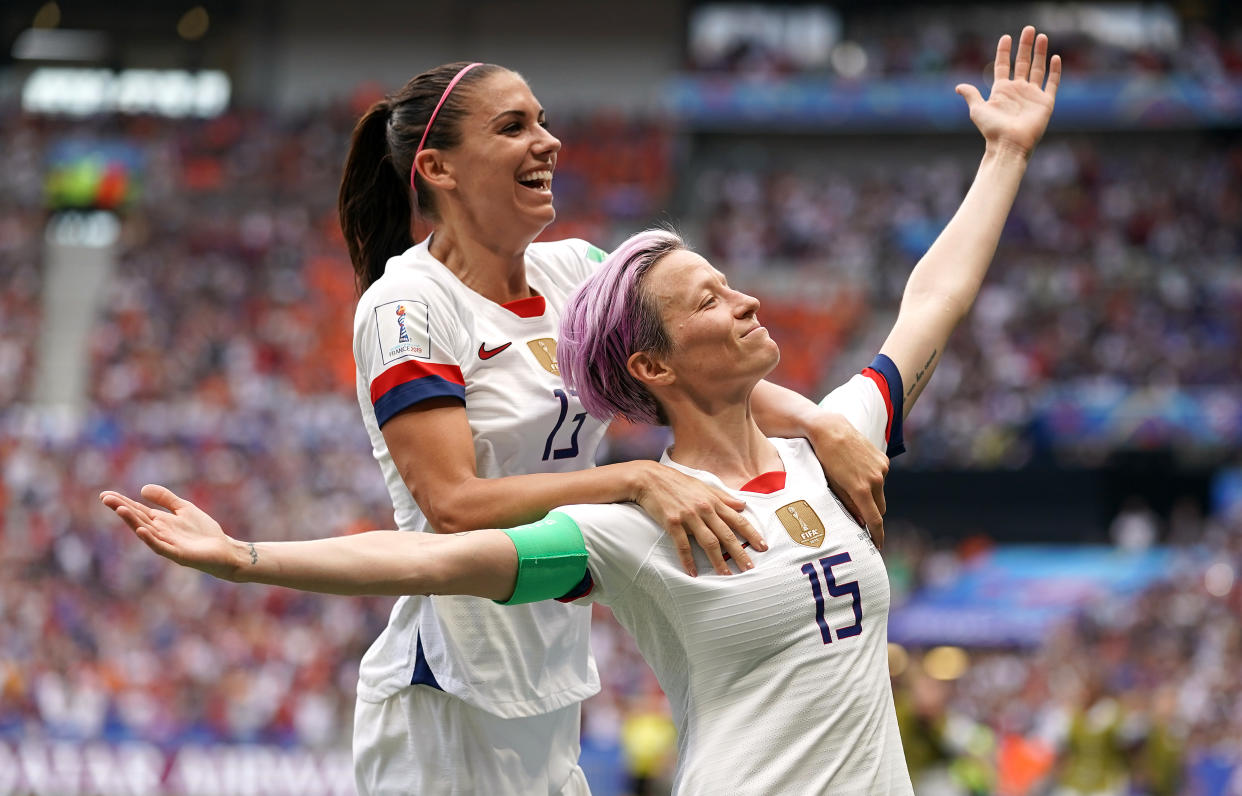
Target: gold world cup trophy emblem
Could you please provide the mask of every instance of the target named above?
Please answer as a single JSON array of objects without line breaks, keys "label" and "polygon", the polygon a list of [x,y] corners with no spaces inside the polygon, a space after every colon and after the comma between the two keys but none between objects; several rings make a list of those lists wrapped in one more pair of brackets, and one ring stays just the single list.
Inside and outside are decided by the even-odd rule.
[{"label": "gold world cup trophy emblem", "polygon": [[541,366],[553,375],[560,376],[557,358],[557,344],[554,338],[541,338],[527,342],[529,348]]},{"label": "gold world cup trophy emblem", "polygon": [[800,500],[781,507],[776,513],[783,526],[793,541],[801,545],[809,547],[818,547],[822,545],[826,535],[825,528],[819,517],[806,501]]}]

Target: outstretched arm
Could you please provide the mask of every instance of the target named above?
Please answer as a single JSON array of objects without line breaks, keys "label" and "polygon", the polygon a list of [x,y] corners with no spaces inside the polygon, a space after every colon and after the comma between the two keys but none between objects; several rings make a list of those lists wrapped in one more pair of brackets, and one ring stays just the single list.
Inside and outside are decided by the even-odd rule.
[{"label": "outstretched arm", "polygon": [[967,100],[971,119],[986,139],[985,154],[973,183],[957,212],[912,272],[904,293],[898,319],[881,350],[898,366],[905,390],[904,411],[908,414],[938,363],[950,334],[972,305],[995,252],[1006,219],[1014,201],[1029,158],[1050,120],[1061,75],[1061,58],[1055,54],[1047,64],[1047,37],[1028,25],[1021,33],[1011,79],[1010,74],[1011,37],[1003,35],[997,46],[994,84],[986,102],[974,86],[962,83],[955,90]]},{"label": "outstretched arm", "polygon": [[255,582],[317,592],[351,595],[464,594],[506,601],[513,594],[519,562],[513,541],[501,530],[485,530],[456,534],[429,534],[394,531],[374,531],[348,536],[289,542],[245,542],[231,538],[208,514],[161,486],[149,485],[141,489],[143,497],[165,510],[153,509],[116,492],[103,492],[100,497],[153,551],[175,562],[233,582]]}]

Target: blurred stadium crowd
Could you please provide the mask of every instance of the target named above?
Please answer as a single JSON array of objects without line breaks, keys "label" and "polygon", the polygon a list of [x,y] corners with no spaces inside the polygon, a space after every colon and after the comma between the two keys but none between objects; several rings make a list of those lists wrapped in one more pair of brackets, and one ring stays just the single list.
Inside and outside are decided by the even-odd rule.
[{"label": "blurred stadium crowd", "polygon": [[[691,58],[691,66],[699,70],[757,76],[783,75],[830,69],[850,79],[896,78],[941,73],[975,74],[994,55],[994,24],[986,13],[978,13],[974,29],[966,25],[969,15],[946,20],[943,8],[907,9],[900,15],[904,24],[894,26],[892,16],[883,8],[871,9],[864,6],[853,10],[826,65],[800,58],[778,39],[752,30],[750,35],[736,34],[730,45],[712,48]],[[1150,76],[1176,75],[1207,79],[1242,75],[1242,33],[1205,22],[1183,28],[1167,9],[1153,3],[1147,9],[1114,7],[1106,12],[1082,6],[1059,13],[1051,6],[1044,6],[1044,19],[1026,19],[1051,35],[1070,75],[1142,74]],[[991,9],[994,19],[1003,17],[1004,9]],[[1149,14],[1140,27],[1136,17]],[[1135,33],[1141,26],[1146,36]]]},{"label": "blurred stadium crowd", "polygon": [[[160,561],[118,527],[95,500],[99,490],[163,482],[203,506],[240,535],[256,539],[300,538],[389,526],[392,512],[357,413],[349,337],[355,294],[334,211],[340,166],[356,103],[295,120],[239,112],[209,121],[0,119],[0,423],[0,739],[147,740],[161,744],[251,742],[325,749],[348,746],[358,659],[384,623],[390,600],[329,598],[213,582]],[[1197,139],[1173,161],[1164,150],[1131,159],[1088,137],[1074,144],[1052,141],[1037,157],[985,292],[945,357],[909,431],[914,466],[1013,467],[1053,448],[1108,450],[1121,446],[1239,447],[1242,423],[1242,145]],[[920,667],[920,651],[894,649],[897,695],[908,757],[922,793],[1221,793],[1242,783],[1242,591],[1242,513],[1224,507],[1190,531],[1171,580],[1137,597],[1099,605],[1032,651],[978,651],[959,679],[937,680]],[[825,390],[889,322],[910,267],[954,209],[970,176],[967,163],[947,161],[909,170],[878,168],[860,177],[714,168],[700,176],[684,226],[718,265],[759,290],[774,337],[786,345],[777,380],[809,393]],[[122,139],[140,148],[145,165],[124,225],[119,269],[91,343],[90,411],[81,422],[37,411],[28,401],[39,344],[44,168],[48,143],[67,137]],[[606,246],[660,214],[672,197],[677,138],[662,122],[598,116],[553,127],[566,143],[556,178],[559,219],[549,237],[582,236]],[[666,778],[672,746],[657,687],[623,633],[600,611],[594,635],[606,690],[584,709],[585,743],[626,748],[636,782]],[[970,561],[970,549],[939,550],[916,529],[889,528],[895,601]],[[1204,36],[1183,59],[1239,74],[1242,44]],[[659,446],[651,432],[620,428],[611,440],[613,457]],[[926,71],[937,57],[951,66],[962,43],[884,70]]]},{"label": "blurred stadium crowd", "polygon": [[[1237,352],[1242,336],[1242,145],[1192,142],[1173,159],[1161,149],[1109,154],[1104,139],[1046,143],[1036,156],[981,296],[941,363],[914,419],[910,459],[923,466],[1014,467],[1057,448],[1104,452],[1120,447],[1188,446],[1235,450],[1242,440],[1242,361]],[[765,303],[765,322],[788,326],[776,339],[803,341],[785,348],[783,382],[810,395],[831,385],[822,363],[832,362],[850,335],[878,347],[875,336],[856,335],[859,318],[878,308],[877,328],[887,328],[885,310],[896,307],[911,267],[947,221],[972,178],[972,163],[947,159],[916,167],[876,165],[857,177],[817,172],[813,165],[799,172],[708,170],[696,186],[696,205],[705,209],[703,242],[708,256],[737,274],[754,273],[755,290],[774,292],[773,279],[759,271],[779,262],[791,269],[782,291]],[[830,297],[807,295],[827,280]],[[863,350],[848,358],[849,367],[868,356]]]},{"label": "blurred stadium crowd", "polygon": [[[1032,649],[973,649],[955,671],[936,658],[953,647],[925,652],[889,646],[904,747],[919,794],[1223,794],[1237,792],[1242,751],[1242,686],[1234,662],[1242,648],[1242,591],[1235,585],[1242,560],[1242,513],[1224,517],[1182,517],[1197,543],[1178,547],[1167,578],[1140,592],[1095,602]],[[895,583],[895,606],[910,595],[901,580],[908,571],[912,587],[950,580],[987,548],[976,539],[949,550],[935,548],[915,529],[891,528],[894,551],[885,551]]]}]

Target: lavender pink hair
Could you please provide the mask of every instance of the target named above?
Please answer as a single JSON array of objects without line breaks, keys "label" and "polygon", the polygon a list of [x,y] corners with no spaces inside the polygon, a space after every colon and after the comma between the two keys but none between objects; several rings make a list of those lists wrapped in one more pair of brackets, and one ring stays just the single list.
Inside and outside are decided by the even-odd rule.
[{"label": "lavender pink hair", "polygon": [[659,309],[644,288],[645,275],[668,253],[688,248],[680,237],[666,230],[654,229],[635,234],[621,244],[570,298],[561,321],[558,354],[559,367],[565,384],[576,391],[584,407],[594,416],[605,419],[621,416],[631,421],[657,425],[667,424],[665,413],[652,394],[627,369],[631,354],[644,351],[665,355],[672,349],[672,343],[664,327]]}]

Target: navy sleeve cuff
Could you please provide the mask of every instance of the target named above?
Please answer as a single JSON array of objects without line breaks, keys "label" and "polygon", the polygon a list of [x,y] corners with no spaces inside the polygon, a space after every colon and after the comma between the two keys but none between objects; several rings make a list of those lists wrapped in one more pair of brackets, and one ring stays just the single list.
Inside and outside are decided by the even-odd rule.
[{"label": "navy sleeve cuff", "polygon": [[392,417],[411,406],[432,398],[445,397],[457,398],[465,405],[465,388],[439,376],[429,376],[398,385],[387,392],[373,403],[378,426],[382,428]]},{"label": "navy sleeve cuff", "polygon": [[902,427],[904,411],[903,402],[903,385],[900,373],[894,362],[885,354],[877,354],[870,366],[882,376],[887,384],[889,393],[887,402],[892,411],[886,454],[892,458],[906,451]]},{"label": "navy sleeve cuff", "polygon": [[579,599],[591,593],[594,587],[594,583],[593,578],[589,570],[583,576],[580,582],[572,589],[561,597],[555,598],[560,602],[569,603]]}]

